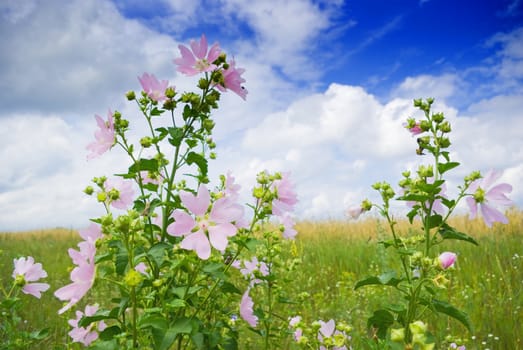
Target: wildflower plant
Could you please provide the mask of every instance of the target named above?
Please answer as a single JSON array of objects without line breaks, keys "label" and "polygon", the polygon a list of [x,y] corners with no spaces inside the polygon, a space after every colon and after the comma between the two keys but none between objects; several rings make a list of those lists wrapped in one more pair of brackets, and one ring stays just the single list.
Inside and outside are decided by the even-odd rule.
[{"label": "wildflower plant", "polygon": [[23,306],[23,300],[19,297],[20,293],[40,299],[43,292],[46,292],[51,286],[47,283],[39,281],[47,277],[47,273],[43,268],[41,263],[36,263],[32,256],[16,258],[13,261],[14,268],[12,274],[13,281],[8,289],[4,289],[3,285],[0,285],[1,294],[0,305],[0,349],[27,349],[43,340],[47,338],[50,331],[46,328],[39,330],[34,330],[30,331],[25,329],[20,312]]},{"label": "wildflower plant", "polygon": [[[477,214],[479,206],[485,222],[489,227],[495,222],[507,223],[507,219],[498,208],[513,204],[507,196],[511,191],[511,186],[505,183],[493,185],[502,173],[490,171],[484,177],[478,170],[465,177],[459,188],[455,200],[448,197],[445,175],[461,164],[451,160],[449,149],[451,145],[449,137],[451,126],[444,114],[430,112],[434,99],[414,100],[414,106],[421,110],[425,116],[420,121],[410,117],[404,125],[412,135],[417,137],[416,155],[432,159],[429,163],[420,165],[415,172],[405,171],[399,183],[399,196],[387,182],[377,182],[372,187],[381,195],[382,203],[376,204],[364,199],[359,208],[352,207],[348,213],[354,218],[375,207],[387,222],[391,238],[378,242],[385,247],[393,250],[392,254],[398,261],[399,269],[392,269],[378,276],[370,276],[356,283],[355,289],[367,286],[383,286],[395,289],[400,295],[397,302],[392,302],[375,311],[368,320],[368,326],[375,333],[375,338],[370,344],[374,349],[389,346],[400,349],[433,349],[436,341],[430,333],[427,323],[423,321],[431,313],[447,315],[458,321],[471,331],[473,326],[467,314],[445,301],[443,292],[452,277],[451,271],[455,266],[458,255],[454,252],[438,252],[439,245],[446,241],[455,240],[477,245],[475,238],[457,230],[449,224],[448,219],[456,209],[460,201],[465,199],[471,210],[471,218]],[[414,226],[413,234],[408,236],[400,235],[396,227],[397,223],[391,212],[391,203],[394,199],[405,202],[411,208],[407,215],[410,224]]]},{"label": "wildflower plant", "polygon": [[[249,294],[255,286],[253,282],[245,289],[243,281],[232,266],[241,259],[251,260],[263,249],[260,261],[266,261],[267,274],[261,273],[259,279],[272,285],[273,269],[278,266],[276,247],[282,236],[293,237],[296,233],[290,213],[297,200],[287,174],[263,172],[258,175],[258,185],[253,191],[253,203],[246,208],[239,204],[239,187],[231,173],[221,176],[218,185],[212,186],[208,175],[209,161],[216,157],[212,135],[215,124],[213,113],[217,108],[222,93],[232,91],[245,100],[248,92],[244,87],[243,70],[221,50],[217,42],[209,48],[203,35],[199,41],[192,41],[189,47],[179,45],[181,57],[174,60],[180,73],[191,76],[199,75],[196,92],[180,92],[166,80],[158,80],[154,75],[146,73],[138,78],[142,88],[140,94],[130,90],[126,95],[128,101],[135,103],[143,118],[145,125],[136,124],[118,111],[109,111],[106,121],[96,115],[97,128],[95,141],[87,146],[89,160],[102,156],[106,152],[118,147],[130,158],[130,166],[109,177],[104,175],[95,178],[83,191],[103,206],[105,214],[92,220],[92,225],[79,232],[83,240],[69,254],[75,267],[71,271],[71,283],[55,291],[55,296],[65,302],[59,313],[69,317],[71,341],[102,349],[238,349],[238,329],[232,321],[239,312],[245,323],[255,327],[257,320],[265,326],[267,337],[272,336],[272,312],[261,312]],[[256,236],[255,232],[264,232],[273,214],[278,217],[277,227],[264,236]],[[129,135],[129,130],[147,130],[147,134],[135,141]],[[111,294],[97,299],[96,289],[104,286]]]}]

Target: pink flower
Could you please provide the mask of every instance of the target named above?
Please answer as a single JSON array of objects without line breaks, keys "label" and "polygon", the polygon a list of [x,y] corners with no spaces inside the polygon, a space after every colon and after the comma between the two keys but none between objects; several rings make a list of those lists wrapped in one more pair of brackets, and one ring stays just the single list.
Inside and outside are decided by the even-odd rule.
[{"label": "pink flower", "polygon": [[79,234],[85,241],[89,241],[93,243],[98,239],[103,237],[103,236],[100,225],[93,223],[91,223],[86,229],[80,230],[79,229]]},{"label": "pink flower", "polygon": [[86,346],[88,346],[94,341],[98,338],[98,334],[97,330],[101,332],[107,327],[104,321],[100,321],[96,326],[96,323],[92,323],[85,327],[78,327],[78,324],[84,315],[87,316],[93,316],[98,309],[98,304],[93,305],[87,305],[85,308],[85,314],[80,311],[76,311],[76,319],[72,319],[68,321],[69,325],[74,328],[68,333],[73,340],[73,342],[77,342],[81,343]]},{"label": "pink flower", "polygon": [[282,236],[287,239],[294,239],[298,232],[294,229],[295,222],[294,221],[292,217],[289,213],[285,213],[279,217],[283,226],[283,231]]},{"label": "pink flower", "polygon": [[276,190],[277,198],[273,200],[272,205],[272,212],[274,215],[281,216],[286,212],[294,211],[294,206],[297,202],[297,196],[292,183],[289,179],[290,173],[283,173],[281,179],[274,181],[273,186]]},{"label": "pink flower", "polygon": [[490,228],[494,222],[508,223],[507,217],[493,206],[509,206],[513,204],[511,200],[505,194],[512,192],[512,186],[506,183],[502,183],[491,187],[497,179],[498,180],[502,173],[498,171],[491,170],[486,174],[484,178],[476,180],[470,184],[469,189],[472,193],[472,197],[467,197],[466,200],[471,212],[470,217],[473,218],[477,216],[477,207],[479,204],[484,221]]},{"label": "pink flower", "polygon": [[346,210],[346,215],[355,220],[359,218],[359,217],[364,211],[360,204],[357,206],[355,205],[351,206]]},{"label": "pink flower", "polygon": [[[320,325],[320,328],[318,334],[318,339],[323,342],[323,337],[331,337],[337,334],[343,334],[345,337],[345,334],[335,329],[335,321],[332,319],[327,322],[325,322],[321,320],[319,321]],[[335,350],[347,350],[346,346],[338,347],[337,348],[336,346],[331,349]],[[325,346],[320,346],[320,350],[326,350]]]},{"label": "pink flower", "polygon": [[41,292],[44,292],[50,288],[50,285],[46,283],[26,283],[29,282],[34,282],[39,280],[39,279],[47,277],[47,273],[42,267],[42,263],[34,263],[34,258],[30,256],[28,257],[23,257],[13,260],[14,266],[12,277],[18,282],[23,283],[22,292],[25,294],[29,294],[39,299],[41,296]]},{"label": "pink flower", "polygon": [[211,245],[218,250],[223,252],[228,244],[228,237],[236,235],[238,229],[233,223],[243,218],[243,207],[235,203],[227,197],[223,197],[215,201],[211,207],[210,194],[204,184],[200,185],[196,196],[189,192],[185,191],[180,191],[180,197],[183,204],[194,216],[194,218],[185,211],[178,209],[173,212],[174,223],[168,226],[167,231],[171,236],[185,236],[181,243],[182,249],[194,250],[200,258],[205,260],[210,257],[211,249]]},{"label": "pink flower", "polygon": [[443,253],[439,255],[438,260],[441,268],[445,270],[453,266],[457,258],[457,254],[450,252],[443,252]]},{"label": "pink flower", "polygon": [[169,84],[168,80],[164,80],[160,81],[152,74],[144,73],[142,77],[138,77],[138,81],[139,80],[144,92],[153,100],[158,102],[162,101],[166,99],[165,92]]},{"label": "pink flower", "polygon": [[249,295],[249,293],[250,289],[247,289],[245,293],[243,295],[240,304],[240,316],[252,327],[256,327],[257,325],[258,318],[255,314],[254,316],[253,308],[254,304],[252,299]]},{"label": "pink flower", "polygon": [[[292,317],[289,321],[289,326],[293,328],[300,323],[301,319],[301,317],[299,316],[294,316],[296,317]],[[293,334],[294,339],[295,341],[299,341],[300,337],[302,336],[303,332],[301,328],[296,328]]]},{"label": "pink flower", "polygon": [[77,265],[71,272],[70,277],[72,283],[61,288],[55,291],[54,295],[59,299],[63,301],[69,301],[66,305],[57,312],[61,314],[72,307],[74,305],[88,292],[94,283],[95,275],[95,263],[94,259],[96,251],[95,241],[88,239],[87,241],[83,241],[78,244],[79,251],[70,248],[68,251],[71,258],[74,264]]},{"label": "pink flower", "polygon": [[115,133],[112,113],[109,109],[107,121],[104,121],[99,115],[95,115],[96,122],[99,128],[95,133],[95,141],[87,145],[86,149],[92,152],[87,156],[88,160],[95,158],[101,155],[110,149],[114,145],[115,141]]},{"label": "pink flower", "polygon": [[124,210],[128,208],[129,205],[133,203],[133,198],[134,192],[132,187],[134,182],[127,180],[123,180],[119,178],[105,180],[107,181],[104,183],[105,191],[109,193],[112,190],[116,190],[118,193],[118,198],[110,201],[110,204],[115,208]]},{"label": "pink flower", "polygon": [[224,92],[230,90],[234,92],[238,95],[245,100],[248,92],[242,85],[246,80],[240,76],[245,72],[245,69],[235,67],[235,62],[233,59],[229,64],[228,68],[222,71],[223,76],[224,80],[223,85],[220,84],[216,85],[216,88]]},{"label": "pink flower", "polygon": [[235,183],[235,177],[232,176],[231,172],[228,172],[226,176],[224,194],[228,197],[234,200],[238,199],[239,195],[239,190],[240,192],[241,186],[240,185]]},{"label": "pink flower", "polygon": [[183,45],[178,45],[182,57],[174,59],[174,63],[178,66],[177,70],[180,72],[189,76],[195,75],[202,72],[209,72],[214,70],[218,67],[213,62],[218,58],[221,52],[218,43],[213,44],[209,51],[205,35],[202,34],[199,44],[192,39],[190,43],[191,50]]},{"label": "pink flower", "polygon": [[149,275],[147,271],[148,270],[147,265],[143,262],[141,262],[137,264],[134,269],[138,272],[144,275],[145,276],[149,276]]},{"label": "pink flower", "polygon": [[255,272],[258,271],[263,276],[269,276],[269,269],[268,265],[264,262],[259,262],[257,257],[255,256],[249,261],[247,260],[243,261],[243,267],[242,269],[241,264],[238,260],[233,266],[239,269],[242,275],[251,281],[250,284],[252,286],[262,282],[260,279],[256,278]]},{"label": "pink flower", "polygon": [[412,136],[414,136],[423,133],[423,131],[420,126],[420,122],[418,121],[413,121],[412,119],[412,122],[406,123],[403,124],[404,127],[410,131]]}]

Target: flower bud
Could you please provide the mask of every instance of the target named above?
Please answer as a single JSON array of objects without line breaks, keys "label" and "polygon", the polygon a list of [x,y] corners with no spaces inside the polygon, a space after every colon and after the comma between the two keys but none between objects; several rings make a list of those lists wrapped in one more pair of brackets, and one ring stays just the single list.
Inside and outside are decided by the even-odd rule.
[{"label": "flower bud", "polygon": [[430,130],[431,125],[429,121],[425,120],[421,120],[423,121],[420,121],[419,126],[422,131],[426,131]]},{"label": "flower bud", "polygon": [[399,328],[401,329],[391,329],[391,340],[394,342],[403,342],[405,335],[405,329],[403,328]]},{"label": "flower bud", "polygon": [[444,120],[444,116],[443,113],[436,113],[432,115],[432,117],[433,121],[439,124],[440,123]]},{"label": "flower bud", "polygon": [[206,119],[203,121],[203,125],[202,125],[205,130],[210,133],[213,129],[215,125],[214,121],[211,119]]},{"label": "flower bud", "polygon": [[450,140],[448,138],[444,137],[441,137],[437,139],[437,142],[441,148],[448,148],[451,144]]},{"label": "flower bud", "polygon": [[149,148],[152,144],[152,139],[149,137],[147,136],[140,139],[140,143],[143,148]]},{"label": "flower bud", "polygon": [[130,269],[127,273],[124,278],[124,283],[130,287],[134,287],[138,285],[142,282],[143,278],[142,274],[141,274],[137,271],[133,269]]},{"label": "flower bud", "polygon": [[446,121],[442,123],[438,126],[438,129],[444,133],[448,133],[451,132],[451,126],[449,122],[447,121]]},{"label": "flower bud", "polygon": [[97,194],[97,198],[98,202],[105,202],[107,199],[107,193],[105,192],[98,192]]},{"label": "flower bud", "polygon": [[204,78],[200,78],[198,83],[198,87],[203,90],[207,89],[209,86],[209,82],[208,80]]},{"label": "flower bud", "polygon": [[443,252],[438,258],[439,266],[444,270],[445,270],[453,266],[457,258],[457,254],[450,252]]},{"label": "flower bud", "polygon": [[168,87],[165,91],[165,96],[170,99],[174,98],[175,94],[176,94],[174,88],[175,87]]},{"label": "flower bud", "polygon": [[135,92],[133,91],[128,91],[126,94],[126,98],[130,101],[135,100],[136,96],[135,97]]},{"label": "flower bud", "polygon": [[94,191],[94,190],[92,186],[88,186],[84,189],[84,193],[86,193],[88,195],[92,195]]}]

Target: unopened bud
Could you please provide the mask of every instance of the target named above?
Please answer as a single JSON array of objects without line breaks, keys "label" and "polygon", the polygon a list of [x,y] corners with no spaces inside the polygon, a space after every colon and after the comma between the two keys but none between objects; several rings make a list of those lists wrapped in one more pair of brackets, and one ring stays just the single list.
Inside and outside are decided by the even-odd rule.
[{"label": "unopened bud", "polygon": [[92,186],[88,186],[84,189],[84,193],[86,193],[88,195],[92,195],[94,191],[94,190]]},{"label": "unopened bud", "polygon": [[168,87],[165,91],[165,96],[170,99],[174,98],[175,94],[176,94],[174,88],[175,87]]},{"label": "unopened bud", "polygon": [[136,96],[135,97],[135,93],[134,91],[130,91],[126,93],[126,98],[130,101],[135,100]]}]

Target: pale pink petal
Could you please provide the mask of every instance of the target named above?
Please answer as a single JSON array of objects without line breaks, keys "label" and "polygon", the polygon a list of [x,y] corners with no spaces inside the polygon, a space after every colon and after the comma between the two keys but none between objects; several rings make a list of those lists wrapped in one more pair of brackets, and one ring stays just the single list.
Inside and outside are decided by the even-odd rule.
[{"label": "pale pink petal", "polygon": [[227,236],[231,236],[236,234],[236,227],[231,224],[219,224],[221,225],[209,227],[209,240],[212,246],[219,250],[223,252],[227,247],[228,241]]},{"label": "pale pink petal", "polygon": [[335,328],[335,321],[332,319],[327,322],[319,321],[321,325],[320,330],[320,331],[325,337],[329,337],[333,335]]},{"label": "pale pink petal", "polygon": [[205,260],[209,258],[211,253],[211,249],[209,241],[204,233],[200,230],[185,237],[182,241],[180,245],[183,249],[194,250],[197,254],[200,259]]},{"label": "pale pink petal", "polygon": [[25,294],[29,294],[35,296],[36,298],[40,298],[41,296],[41,292],[43,292],[47,291],[50,287],[50,285],[46,283],[31,283],[24,285],[24,286],[22,290]]},{"label": "pale pink petal", "polygon": [[167,227],[167,234],[174,236],[181,236],[191,232],[191,231],[196,225],[196,223],[192,216],[181,210],[178,209],[173,212],[172,216],[175,221]]},{"label": "pale pink petal", "polygon": [[198,216],[202,216],[206,213],[208,208],[210,204],[210,194],[208,189],[202,183],[199,187],[197,195],[195,197],[192,193],[185,191],[180,191],[180,197],[183,204],[188,209],[194,214]]},{"label": "pale pink petal", "polygon": [[258,317],[254,315],[253,308],[254,304],[251,297],[249,295],[249,289],[247,289],[247,290],[243,295],[240,304],[240,316],[252,327],[256,327],[257,325]]},{"label": "pale pink petal", "polygon": [[453,266],[457,258],[456,254],[452,252],[444,252],[440,254],[438,258],[440,265],[442,269],[447,269]]},{"label": "pale pink petal", "polygon": [[473,219],[477,216],[477,204],[473,197],[467,197],[466,200],[467,205],[469,206],[470,212],[470,218]]},{"label": "pale pink petal", "polygon": [[233,203],[231,199],[226,197],[222,197],[214,203],[210,213],[209,217],[213,222],[220,223],[226,223],[240,220],[244,214],[244,209],[241,205]]}]

